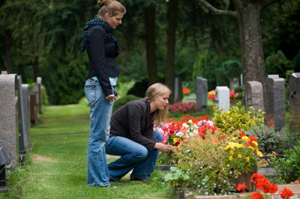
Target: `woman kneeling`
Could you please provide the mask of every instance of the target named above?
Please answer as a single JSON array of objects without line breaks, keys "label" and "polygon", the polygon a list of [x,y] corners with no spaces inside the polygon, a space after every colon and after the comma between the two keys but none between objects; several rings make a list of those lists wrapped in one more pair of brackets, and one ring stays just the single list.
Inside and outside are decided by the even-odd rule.
[{"label": "woman kneeling", "polygon": [[168,111],[168,99],[171,93],[170,89],[167,86],[157,83],[150,86],[147,90],[146,96],[147,97],[127,103],[112,114],[111,121],[111,125],[110,136],[105,146],[107,154],[121,156],[118,160],[107,165],[108,167],[111,180],[118,182],[125,175],[132,170],[130,180],[138,180],[147,181],[150,177],[150,175],[154,170],[159,150],[169,153],[171,152],[171,147],[165,144],[161,143],[163,138],[160,132],[153,130],[153,124],[159,125],[160,123],[165,121]]}]

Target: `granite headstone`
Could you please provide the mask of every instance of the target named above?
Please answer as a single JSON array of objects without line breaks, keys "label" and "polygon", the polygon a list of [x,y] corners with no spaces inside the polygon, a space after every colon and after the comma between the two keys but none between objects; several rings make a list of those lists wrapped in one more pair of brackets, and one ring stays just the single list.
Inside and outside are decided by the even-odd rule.
[{"label": "granite headstone", "polygon": [[262,85],[260,82],[256,81],[249,81],[246,83],[245,90],[246,108],[246,110],[250,110],[248,109],[252,106],[255,112],[259,110],[264,111],[263,94],[263,90]]},{"label": "granite headstone", "polygon": [[267,101],[266,106],[266,119],[274,124],[275,129],[280,130],[285,126],[285,82],[284,78],[279,78],[279,76],[277,75],[268,75],[267,81],[266,92],[266,97]]},{"label": "granite headstone", "polygon": [[299,132],[300,128],[300,73],[292,73],[289,79],[289,99],[290,103],[289,112],[289,130],[291,133],[295,132]]},{"label": "granite headstone", "polygon": [[17,98],[16,93],[16,74],[7,74],[7,75],[2,72],[0,76],[0,113],[0,146],[5,146],[11,155],[12,158],[10,162],[7,166],[8,169],[12,169],[16,166],[17,162],[17,152],[18,152],[16,143],[17,139],[16,127],[17,127],[16,111],[16,107],[15,100]]},{"label": "granite headstone", "polygon": [[208,91],[208,83],[207,79],[201,77],[197,77],[196,82],[196,103],[199,109],[199,112],[206,112],[207,110]]}]

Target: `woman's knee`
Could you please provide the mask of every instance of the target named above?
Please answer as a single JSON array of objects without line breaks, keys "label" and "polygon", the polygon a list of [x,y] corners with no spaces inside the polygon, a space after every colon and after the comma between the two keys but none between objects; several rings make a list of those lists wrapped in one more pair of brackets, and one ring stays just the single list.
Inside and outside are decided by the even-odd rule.
[{"label": "woman's knee", "polygon": [[162,142],[163,138],[162,134],[161,133],[157,131],[153,131],[153,136],[160,142]]},{"label": "woman's knee", "polygon": [[147,157],[148,153],[148,152],[147,148],[143,147],[141,147],[137,148],[134,152],[133,150],[132,155],[133,156],[141,161],[145,159]]}]

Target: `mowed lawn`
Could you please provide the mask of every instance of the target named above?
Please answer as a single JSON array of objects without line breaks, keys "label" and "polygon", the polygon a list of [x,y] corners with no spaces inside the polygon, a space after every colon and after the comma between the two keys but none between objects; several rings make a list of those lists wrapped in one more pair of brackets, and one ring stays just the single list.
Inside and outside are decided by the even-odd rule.
[{"label": "mowed lawn", "polygon": [[[79,199],[92,198],[109,199],[113,198],[128,199],[134,199],[138,198],[153,199],[170,198],[167,187],[161,183],[161,178],[156,182],[131,182],[128,175],[123,178],[119,183],[113,182],[112,184],[118,186],[117,190],[113,188],[95,187],[86,185],[87,173],[87,162],[86,157],[89,134],[89,107],[86,105],[79,104],[77,105],[53,106],[46,106],[40,120],[39,124],[35,127],[31,129],[31,139],[32,149],[26,158],[25,166],[15,168],[15,172],[10,175],[10,187],[9,194],[5,196],[0,195],[0,198],[44,199]],[[112,161],[116,158],[109,158],[108,162]]]}]

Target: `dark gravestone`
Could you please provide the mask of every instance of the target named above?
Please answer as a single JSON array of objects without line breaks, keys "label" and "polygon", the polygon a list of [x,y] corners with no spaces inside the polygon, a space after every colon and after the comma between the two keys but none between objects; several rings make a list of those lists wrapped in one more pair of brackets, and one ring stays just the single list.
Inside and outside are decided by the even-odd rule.
[{"label": "dark gravestone", "polygon": [[16,128],[17,124],[16,113],[16,106],[15,102],[16,96],[16,74],[10,74],[6,75],[2,73],[0,76],[0,132],[0,146],[5,146],[11,155],[12,158],[10,162],[7,166],[8,169],[13,169],[17,162],[17,143],[16,145],[17,137]]},{"label": "dark gravestone", "polygon": [[27,149],[27,136],[25,132],[25,121],[24,104],[22,88],[22,78],[19,74],[19,76],[17,76],[18,82],[18,123],[19,141],[19,159],[20,165],[23,165],[24,160]]},{"label": "dark gravestone", "polygon": [[174,88],[174,102],[177,102],[181,101],[183,96],[182,91],[182,82],[181,78],[177,77],[176,79],[175,77]]},{"label": "dark gravestone", "polygon": [[6,164],[8,164],[10,162],[11,158],[11,156],[5,146],[1,146],[3,147],[0,147],[0,192],[7,192],[8,188],[6,184]]},{"label": "dark gravestone", "polygon": [[292,73],[289,79],[289,99],[290,103],[289,112],[289,132],[293,133],[294,132],[299,132],[300,130],[300,73]]},{"label": "dark gravestone", "polygon": [[30,95],[30,119],[31,127],[33,127],[37,124],[36,111],[36,92],[31,92]]},{"label": "dark gravestone", "polygon": [[29,110],[30,106],[29,101],[29,85],[27,84],[22,84],[23,103],[24,107],[24,114],[25,128],[25,132],[27,139],[26,148],[28,149],[25,151],[29,151],[30,149],[30,114]]},{"label": "dark gravestone", "polygon": [[246,108],[246,110],[250,110],[248,109],[252,106],[255,112],[256,110],[256,113],[259,109],[262,111],[264,111],[263,94],[263,90],[262,85],[260,82],[254,81],[249,81],[246,83],[245,90]]},{"label": "dark gravestone", "polygon": [[208,91],[208,83],[207,79],[201,77],[197,77],[196,82],[196,102],[199,109],[199,112],[206,112],[207,110]]},{"label": "dark gravestone", "polygon": [[267,101],[266,106],[266,119],[270,121],[275,124],[274,125],[275,129],[280,130],[285,126],[285,80],[277,75],[268,75],[267,82],[267,86],[266,97]]}]

